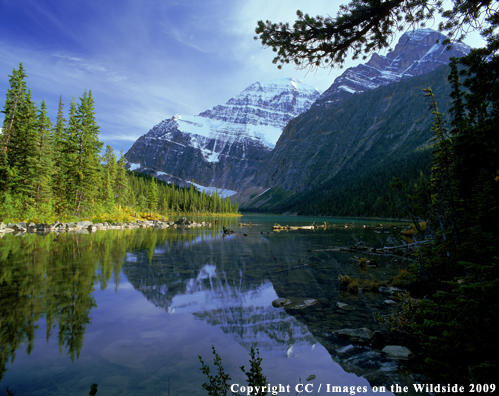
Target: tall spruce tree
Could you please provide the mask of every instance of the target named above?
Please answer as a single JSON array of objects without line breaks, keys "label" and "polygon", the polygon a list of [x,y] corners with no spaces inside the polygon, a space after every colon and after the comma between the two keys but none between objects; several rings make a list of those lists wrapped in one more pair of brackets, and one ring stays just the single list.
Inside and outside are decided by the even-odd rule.
[{"label": "tall spruce tree", "polygon": [[68,187],[66,179],[68,165],[66,156],[68,152],[65,120],[63,111],[64,105],[62,101],[62,97],[60,97],[58,107],[57,119],[52,131],[53,159],[54,170],[53,173],[53,188],[55,211],[59,216],[68,211],[68,197],[67,193]]},{"label": "tall spruce tree", "polygon": [[133,207],[134,201],[134,197],[130,197],[131,193],[130,192],[129,182],[126,173],[125,164],[126,166],[126,160],[124,155],[122,150],[117,164],[116,175],[114,182],[115,201],[119,206],[119,208],[123,207],[129,202]]},{"label": "tall spruce tree", "polygon": [[37,167],[37,162],[38,158],[37,153],[38,117],[37,110],[29,89],[26,94],[18,104],[19,114],[15,131],[10,137],[8,147],[8,162],[12,172],[12,176],[10,184],[11,191],[15,199],[19,201],[24,209],[26,209],[35,202],[36,191]]},{"label": "tall spruce tree", "polygon": [[150,182],[148,187],[147,198],[147,208],[149,209],[150,213],[152,215],[152,211],[156,209],[158,202],[158,189],[156,183],[156,179],[153,177]]},{"label": "tall spruce tree", "polygon": [[80,212],[82,203],[88,206],[93,205],[98,195],[98,188],[101,178],[100,151],[103,145],[98,138],[99,132],[99,128],[96,121],[94,103],[91,91],[84,93],[76,112],[76,116],[79,125],[78,148],[79,159],[78,162],[78,172],[80,176],[78,180],[79,196],[79,201],[76,209],[76,213]]},{"label": "tall spruce tree", "polygon": [[110,175],[111,180],[115,181],[117,173],[117,168],[118,166],[117,162],[116,157],[112,148],[109,144],[108,146],[107,144],[105,153],[103,156],[103,161],[104,169],[108,171]]},{"label": "tall spruce tree", "polygon": [[13,180],[13,174],[16,170],[12,168],[10,157],[14,155],[17,148],[17,135],[22,134],[23,122],[24,120],[22,112],[27,95],[27,88],[25,80],[26,75],[21,62],[18,69],[13,69],[12,75],[10,75],[9,81],[10,87],[7,92],[3,111],[4,115],[4,119],[2,127],[2,133],[0,137],[1,148],[0,153],[0,191],[6,194],[11,192]]},{"label": "tall spruce tree", "polygon": [[64,200],[67,204],[67,210],[72,214],[76,214],[79,208],[81,197],[80,187],[83,174],[80,169],[79,150],[80,132],[78,122],[76,116],[76,107],[75,98],[73,97],[70,104],[68,122],[64,131],[65,139],[64,137],[63,164],[64,180],[66,196]]},{"label": "tall spruce tree", "polygon": [[94,104],[91,92],[85,92],[80,99],[80,104],[77,106],[73,99],[71,103],[69,121],[66,131],[66,159],[68,163],[68,168],[66,172],[67,178],[67,182],[70,187],[70,200],[73,211],[75,215],[79,215],[86,211],[92,210],[98,195],[98,187],[102,177],[101,172],[102,168],[100,162],[100,151],[103,144],[98,140],[99,128],[95,119],[95,115]]},{"label": "tall spruce tree", "polygon": [[54,162],[53,159],[54,153],[53,148],[53,143],[51,137],[51,122],[47,114],[47,107],[45,101],[42,101],[38,118],[38,127],[37,150],[38,160],[36,166],[36,200],[38,211],[41,205],[48,205],[45,210],[51,211],[50,205],[52,204],[53,167]]}]

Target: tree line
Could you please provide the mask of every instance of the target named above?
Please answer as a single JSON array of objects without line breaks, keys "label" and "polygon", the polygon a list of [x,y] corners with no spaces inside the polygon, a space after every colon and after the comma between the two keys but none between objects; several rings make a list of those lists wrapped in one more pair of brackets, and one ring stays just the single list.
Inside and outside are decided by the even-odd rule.
[{"label": "tree line", "polygon": [[157,212],[164,214],[169,212],[214,213],[238,213],[238,206],[216,194],[210,195],[198,192],[193,186],[189,189],[174,186],[146,176],[139,176],[125,169],[126,161],[123,154],[117,159],[111,147],[107,145],[105,154],[101,155],[104,143],[99,141],[100,128],[97,123],[94,102],[91,91],[85,91],[77,102],[73,96],[69,106],[68,119],[64,114],[64,105],[60,97],[56,122],[52,124],[44,101],[37,107],[25,80],[27,76],[21,62],[18,69],[14,69],[9,79],[10,87],[7,92],[3,111],[4,119],[0,136],[0,219],[43,221],[56,218],[89,218],[104,213],[111,214],[115,212]]}]

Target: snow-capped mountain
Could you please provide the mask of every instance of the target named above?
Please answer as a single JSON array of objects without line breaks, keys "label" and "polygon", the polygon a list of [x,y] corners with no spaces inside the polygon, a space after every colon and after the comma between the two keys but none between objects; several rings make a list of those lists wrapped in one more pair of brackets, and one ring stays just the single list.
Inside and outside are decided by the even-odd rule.
[{"label": "snow-capped mountain", "polygon": [[224,105],[220,105],[194,116],[177,115],[156,125],[146,134],[139,138],[125,155],[130,169],[148,173],[164,180],[170,180],[182,184],[192,181],[201,186],[215,186],[220,189],[238,190],[251,178],[261,162],[275,145],[284,128],[290,120],[307,110],[321,94],[317,89],[291,78],[286,78],[263,82],[256,82],[231,99]]},{"label": "snow-capped mountain", "polygon": [[374,53],[368,62],[348,69],[340,76],[336,78],[331,87],[324,92],[313,106],[336,102],[344,99],[353,93],[359,93],[400,81],[401,79],[426,74],[441,65],[448,64],[451,57],[460,57],[465,55],[472,49],[464,43],[454,42],[450,51],[442,42],[446,37],[442,34],[430,29],[417,29],[406,33],[402,35],[394,49],[385,56]]}]

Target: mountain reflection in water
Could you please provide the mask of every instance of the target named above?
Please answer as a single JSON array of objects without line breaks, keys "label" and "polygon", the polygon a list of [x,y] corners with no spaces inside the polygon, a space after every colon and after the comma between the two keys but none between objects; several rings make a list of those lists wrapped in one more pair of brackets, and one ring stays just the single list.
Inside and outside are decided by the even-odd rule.
[{"label": "mountain reflection in water", "polygon": [[[238,367],[248,363],[248,351],[253,344],[259,348],[265,374],[270,384],[290,384],[292,388],[313,373],[314,394],[321,383],[325,394],[326,384],[341,386],[367,386],[369,395],[372,386],[401,381],[395,363],[366,348],[352,347],[331,336],[332,331],[349,326],[362,327],[367,321],[373,330],[380,326],[372,321],[371,314],[379,304],[379,296],[344,296],[339,289],[338,275],[357,271],[348,261],[348,255],[328,252],[313,253],[322,262],[312,258],[307,250],[352,244],[352,235],[373,244],[380,243],[379,236],[371,230],[332,229],[317,231],[269,232],[276,219],[262,216],[224,220],[226,226],[236,230],[236,234],[223,238],[219,228],[174,230],[166,229],[142,229],[71,234],[40,236],[31,233],[23,236],[5,235],[0,241],[0,352],[1,386],[22,395],[85,394],[93,382],[99,385],[98,394],[178,394],[205,395],[200,385],[206,380],[201,373],[197,354],[211,362],[211,344],[215,346],[234,382],[245,384],[245,377]],[[272,307],[272,301],[279,297],[316,299],[319,303],[303,310],[287,310]],[[337,309],[335,302],[346,299],[357,308],[354,313]],[[311,220],[279,217],[279,223]],[[239,230],[238,221],[259,223]],[[388,272],[396,270],[388,265],[381,270]]]}]

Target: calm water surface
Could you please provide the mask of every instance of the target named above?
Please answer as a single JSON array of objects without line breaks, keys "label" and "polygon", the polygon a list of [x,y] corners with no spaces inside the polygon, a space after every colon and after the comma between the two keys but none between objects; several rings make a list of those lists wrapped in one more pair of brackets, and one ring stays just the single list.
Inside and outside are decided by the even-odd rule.
[{"label": "calm water surface", "polygon": [[[366,386],[366,394],[372,394],[371,386],[407,381],[394,361],[383,359],[378,352],[339,341],[330,332],[343,328],[369,327],[374,330],[381,327],[371,318],[374,311],[384,312],[383,296],[366,294],[351,295],[340,290],[337,276],[345,274],[367,277],[388,278],[397,271],[400,262],[382,261],[377,269],[361,272],[346,253],[313,250],[354,244],[357,239],[379,247],[391,235],[398,236],[400,228],[363,228],[363,224],[375,223],[356,220],[354,227],[271,232],[272,224],[303,225],[330,223],[344,224],[352,220],[278,216],[246,216],[219,220],[219,224],[210,228],[100,231],[90,234],[7,235],[0,239],[0,395],[7,386],[17,395],[88,395],[91,384],[98,384],[98,395],[207,395],[201,386],[206,379],[200,371],[199,355],[212,364],[212,345],[214,345],[234,383],[245,385],[245,376],[238,367],[248,364],[250,346],[258,346],[264,371],[271,386],[289,385],[292,396],[296,385],[309,383],[313,393],[327,394],[327,386]],[[316,305],[300,310],[287,310],[272,307],[272,301],[281,297],[296,299],[317,299]],[[340,301],[352,304],[356,311],[339,310],[335,304]],[[222,238],[221,223],[237,233]],[[252,221],[252,227],[237,225]],[[317,378],[306,382],[311,374]]]}]

